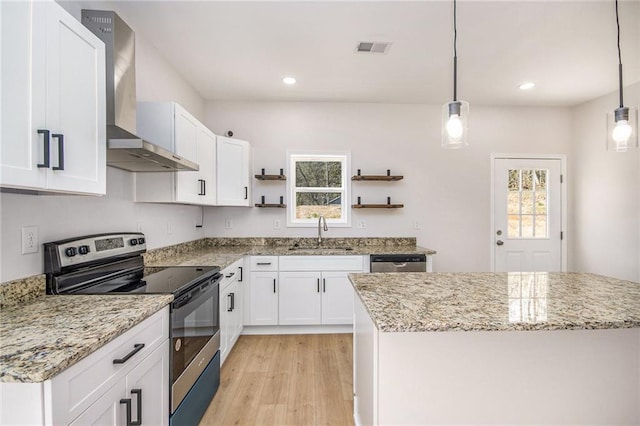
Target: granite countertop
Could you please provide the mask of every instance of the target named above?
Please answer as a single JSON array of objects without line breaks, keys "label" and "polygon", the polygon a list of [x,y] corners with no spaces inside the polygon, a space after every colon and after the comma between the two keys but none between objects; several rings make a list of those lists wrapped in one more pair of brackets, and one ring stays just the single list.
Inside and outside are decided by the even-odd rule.
[{"label": "granite countertop", "polygon": [[317,255],[359,255],[382,254],[413,254],[417,253],[431,255],[437,254],[435,250],[416,246],[415,238],[325,238],[319,250],[315,238],[217,238],[215,239],[204,239],[149,251],[145,256],[145,265],[150,267],[159,266],[219,266],[222,270],[246,255],[254,256],[263,255],[268,256]]},{"label": "granite countertop", "polygon": [[598,329],[627,328],[640,327],[640,283],[583,273],[387,273],[365,274],[355,273],[349,275],[358,295],[364,304],[379,331],[386,332],[471,331]]},{"label": "granite countertop", "polygon": [[0,312],[0,382],[42,382],[51,378],[101,347],[161,309],[173,300],[173,295],[65,295],[61,296],[41,296],[29,302],[3,308]]}]

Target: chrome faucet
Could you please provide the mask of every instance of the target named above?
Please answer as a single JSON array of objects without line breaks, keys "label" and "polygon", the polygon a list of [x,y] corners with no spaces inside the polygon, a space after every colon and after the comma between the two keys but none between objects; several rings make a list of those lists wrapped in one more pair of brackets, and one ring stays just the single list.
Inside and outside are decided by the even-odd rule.
[{"label": "chrome faucet", "polygon": [[[325,232],[328,231],[328,227],[324,216],[320,216],[318,222],[318,235],[317,242],[318,246],[320,246],[322,242],[322,230],[323,228]],[[324,226],[321,226],[322,223],[324,223]]]}]

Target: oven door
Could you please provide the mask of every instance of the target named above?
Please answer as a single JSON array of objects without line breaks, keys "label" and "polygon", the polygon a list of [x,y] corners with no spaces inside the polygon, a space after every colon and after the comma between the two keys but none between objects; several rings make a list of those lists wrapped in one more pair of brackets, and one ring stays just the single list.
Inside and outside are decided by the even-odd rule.
[{"label": "oven door", "polygon": [[180,291],[176,296],[172,304],[171,321],[171,339],[172,343],[171,368],[171,412],[173,413],[219,349],[220,345],[219,306],[219,281],[223,277],[219,274],[204,281],[191,286],[186,290]]}]

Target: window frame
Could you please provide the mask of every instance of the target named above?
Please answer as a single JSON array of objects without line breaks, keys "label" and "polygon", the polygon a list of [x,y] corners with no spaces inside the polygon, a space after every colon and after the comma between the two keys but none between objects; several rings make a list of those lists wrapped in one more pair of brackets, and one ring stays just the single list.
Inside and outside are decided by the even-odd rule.
[{"label": "window frame", "polygon": [[[339,219],[326,219],[328,226],[339,227],[351,227],[351,208],[350,204],[351,182],[349,175],[351,172],[351,153],[347,151],[287,151],[287,174],[290,178],[287,179],[287,227],[314,227],[318,225],[318,219],[295,219],[296,205],[296,192],[337,192],[342,193],[341,202],[342,217]],[[299,161],[337,161],[342,163],[342,188],[332,188],[312,187],[312,190],[303,191],[299,191],[296,185],[296,163]]]}]

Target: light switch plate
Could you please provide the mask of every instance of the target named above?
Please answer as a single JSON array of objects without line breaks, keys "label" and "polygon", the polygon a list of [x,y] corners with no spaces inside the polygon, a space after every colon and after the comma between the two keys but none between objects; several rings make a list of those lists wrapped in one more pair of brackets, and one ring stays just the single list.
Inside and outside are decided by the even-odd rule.
[{"label": "light switch plate", "polygon": [[21,253],[24,254],[37,253],[39,245],[38,231],[38,227],[34,226],[21,227]]},{"label": "light switch plate", "polygon": [[225,229],[232,229],[233,225],[232,219],[225,219]]}]

